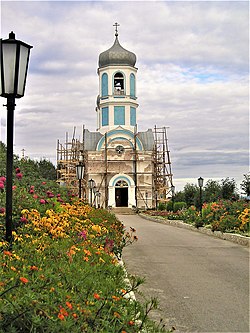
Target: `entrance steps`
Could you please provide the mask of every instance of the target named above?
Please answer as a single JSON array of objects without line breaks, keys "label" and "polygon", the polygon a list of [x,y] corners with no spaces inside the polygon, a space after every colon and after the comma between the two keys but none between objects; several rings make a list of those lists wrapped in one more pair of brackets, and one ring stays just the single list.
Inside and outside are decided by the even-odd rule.
[{"label": "entrance steps", "polygon": [[134,209],[126,207],[114,207],[116,208],[112,208],[110,211],[111,213],[119,215],[135,215],[136,213]]}]

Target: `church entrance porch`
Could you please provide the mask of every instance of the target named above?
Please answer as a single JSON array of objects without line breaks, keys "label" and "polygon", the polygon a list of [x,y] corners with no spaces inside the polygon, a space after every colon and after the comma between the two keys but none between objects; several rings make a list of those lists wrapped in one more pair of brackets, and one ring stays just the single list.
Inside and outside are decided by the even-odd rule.
[{"label": "church entrance porch", "polygon": [[119,187],[121,188],[116,188],[115,190],[116,206],[117,207],[128,207],[128,188],[123,188]]},{"label": "church entrance porch", "polygon": [[110,179],[108,189],[108,206],[115,208],[116,207],[126,207],[131,208],[136,205],[135,200],[135,185],[133,180],[129,175],[123,174],[117,174]]}]

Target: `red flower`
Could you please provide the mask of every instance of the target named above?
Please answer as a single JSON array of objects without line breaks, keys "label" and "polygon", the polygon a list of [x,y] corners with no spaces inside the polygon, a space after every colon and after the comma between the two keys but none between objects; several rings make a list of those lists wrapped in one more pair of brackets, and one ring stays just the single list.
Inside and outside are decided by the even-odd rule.
[{"label": "red flower", "polygon": [[0,182],[4,183],[6,180],[7,179],[3,176],[0,177]]},{"label": "red flower", "polygon": [[5,212],[5,208],[4,207],[0,207],[0,214],[4,214]]},{"label": "red flower", "polygon": [[47,203],[46,202],[44,199],[40,199],[40,203],[43,204]]},{"label": "red flower", "polygon": [[29,222],[28,221],[25,217],[21,217],[20,220],[20,222],[25,223]]},{"label": "red flower", "polygon": [[20,173],[20,168],[16,168],[15,172],[16,170],[16,174],[19,173]]},{"label": "red flower", "polygon": [[27,278],[23,277],[20,277],[20,281],[25,284],[29,282]]},{"label": "red flower", "polygon": [[23,174],[19,172],[20,173],[16,173],[16,177],[20,180],[22,179],[23,175]]},{"label": "red flower", "polygon": [[94,297],[97,301],[98,300],[101,298],[99,294],[95,293],[94,292]]},{"label": "red flower", "polygon": [[0,182],[0,189],[4,189],[4,183],[2,182]]}]

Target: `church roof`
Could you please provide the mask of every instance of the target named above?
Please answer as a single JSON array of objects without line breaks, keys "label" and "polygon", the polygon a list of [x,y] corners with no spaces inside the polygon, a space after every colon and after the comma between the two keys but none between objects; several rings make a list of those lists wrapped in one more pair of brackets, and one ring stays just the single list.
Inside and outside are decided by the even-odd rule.
[{"label": "church roof", "polygon": [[125,65],[134,66],[136,62],[136,56],[134,53],[127,50],[122,47],[119,42],[118,37],[118,33],[116,33],[116,36],[115,41],[112,47],[107,50],[103,52],[99,55],[99,68],[111,65]]}]

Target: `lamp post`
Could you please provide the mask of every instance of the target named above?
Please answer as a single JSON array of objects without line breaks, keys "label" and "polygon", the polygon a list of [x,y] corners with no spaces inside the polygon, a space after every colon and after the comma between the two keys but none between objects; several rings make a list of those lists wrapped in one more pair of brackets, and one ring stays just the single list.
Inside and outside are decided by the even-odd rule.
[{"label": "lamp post", "polygon": [[146,211],[148,208],[148,193],[146,190],[145,194],[146,202]]},{"label": "lamp post", "polygon": [[79,159],[79,163],[80,164],[76,165],[76,176],[79,181],[79,199],[81,199],[81,181],[84,177],[84,169],[83,160],[83,156],[81,155]]},{"label": "lamp post", "polygon": [[92,207],[92,200],[93,192],[93,188],[95,185],[95,181],[92,179],[91,178],[88,182],[88,183],[90,190],[90,204]]},{"label": "lamp post", "polygon": [[14,120],[15,98],[20,98],[24,96],[26,81],[31,46],[21,41],[15,39],[15,35],[12,31],[9,35],[9,39],[0,39],[0,96],[7,98],[7,121],[7,144],[6,167],[6,240],[11,243],[12,239],[12,187],[13,181],[12,177],[13,167],[13,134]]},{"label": "lamp post", "polygon": [[173,206],[172,210],[174,211],[174,201],[175,191],[175,187],[173,184],[171,187],[172,201],[172,206]]},{"label": "lamp post", "polygon": [[202,218],[202,190],[204,179],[201,177],[198,178],[198,183],[200,190],[200,215]]}]

